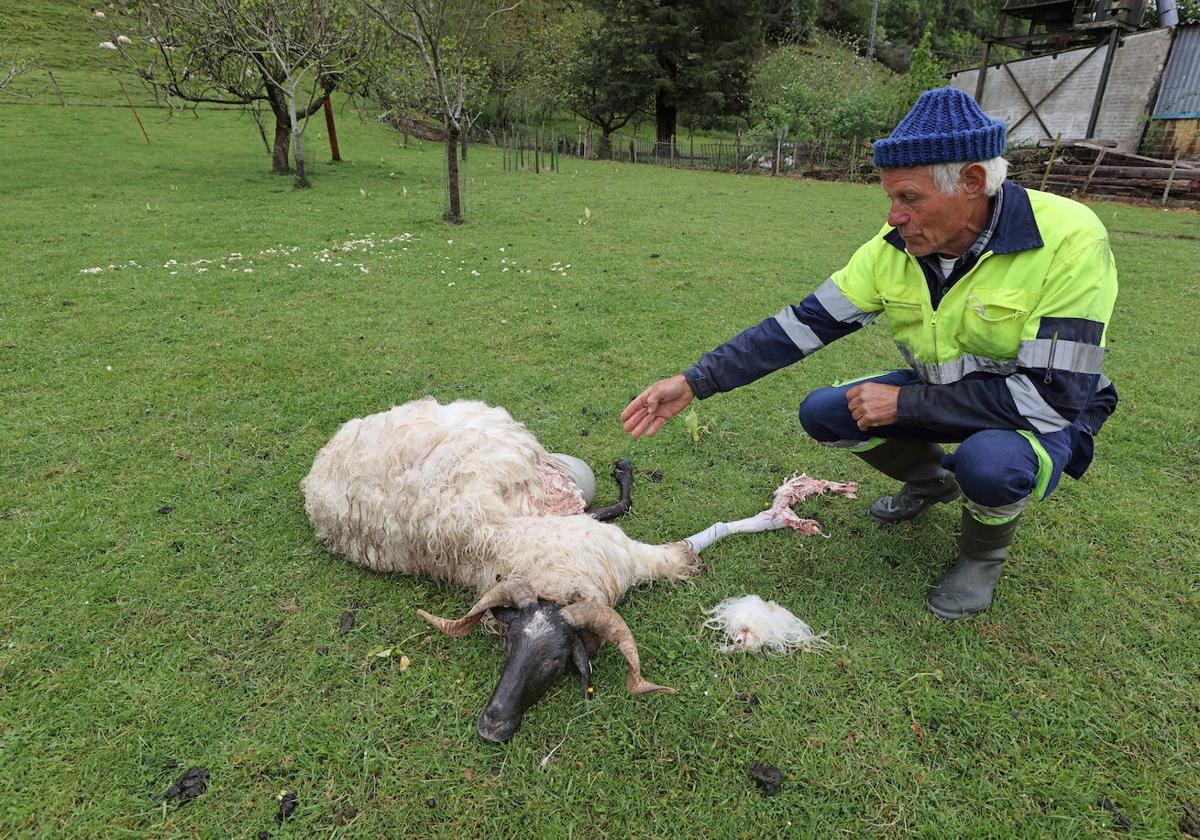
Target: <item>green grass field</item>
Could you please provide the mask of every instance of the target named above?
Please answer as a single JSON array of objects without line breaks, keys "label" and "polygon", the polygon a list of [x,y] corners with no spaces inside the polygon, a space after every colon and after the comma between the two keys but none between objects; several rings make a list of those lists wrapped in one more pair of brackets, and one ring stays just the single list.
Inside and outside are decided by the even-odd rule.
[{"label": "green grass field", "polygon": [[[275,175],[251,124],[226,111],[171,118],[146,110],[148,146],[126,108],[59,108],[53,98],[0,107],[0,388],[0,834],[12,836],[343,836],[738,837],[789,836],[1068,837],[1108,835],[1123,814],[1137,837],[1177,837],[1186,809],[1200,803],[1200,674],[1196,653],[1200,553],[1196,325],[1200,320],[1200,224],[1196,215],[1112,204],[1093,205],[1111,232],[1122,284],[1106,370],[1123,394],[1090,472],[1029,512],[991,610],[950,626],[924,613],[922,595],[950,557],[957,511],[941,508],[915,524],[881,532],[866,520],[866,502],[891,486],[856,460],[808,441],[793,418],[806,390],[901,363],[882,330],[873,328],[751,387],[701,403],[699,444],[676,422],[648,442],[624,437],[616,415],[638,389],[816,286],[880,225],[886,207],[878,187],[688,172],[564,160],[562,175],[503,174],[498,152],[476,147],[469,162],[466,226],[442,225],[442,153],[342,113],[343,164],[329,165],[320,124],[308,132],[315,188],[299,192]],[[638,470],[628,534],[658,543],[755,511],[788,471],[863,482],[860,502],[821,496],[801,509],[824,524],[829,540],[779,533],[730,539],[706,553],[707,570],[691,584],[636,590],[620,609],[638,637],[647,678],[679,688],[678,697],[627,697],[622,659],[610,649],[599,658],[590,705],[566,678],[505,747],[479,741],[473,725],[501,667],[499,640],[480,634],[456,641],[433,633],[413,612],[459,613],[468,596],[421,581],[362,573],[315,544],[296,485],[339,423],[425,394],[503,404],[552,450],[574,452],[598,467],[629,456]],[[782,602],[839,646],[826,655],[725,656],[701,624],[705,607],[747,591]],[[207,792],[184,805],[161,796],[192,765],[211,770]],[[755,759],[783,770],[783,791],[767,799],[746,774]],[[66,67],[65,83],[103,92],[109,83]],[[281,828],[273,819],[284,790],[297,794],[297,810]],[[339,620],[356,603],[357,625],[343,636]]]}]

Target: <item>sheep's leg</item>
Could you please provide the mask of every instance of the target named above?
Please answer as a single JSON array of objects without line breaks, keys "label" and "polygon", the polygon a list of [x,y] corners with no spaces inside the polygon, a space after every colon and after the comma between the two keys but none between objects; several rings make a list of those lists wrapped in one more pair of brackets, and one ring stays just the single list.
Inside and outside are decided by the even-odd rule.
[{"label": "sheep's leg", "polygon": [[600,521],[609,521],[624,515],[631,509],[631,491],[633,478],[631,463],[628,459],[621,459],[613,466],[613,476],[618,485],[620,494],[619,501],[615,504],[607,507],[586,511],[590,516]]},{"label": "sheep's leg", "polygon": [[812,535],[820,533],[819,525],[813,520],[801,519],[788,508],[771,508],[752,517],[728,523],[716,523],[705,530],[684,540],[698,553],[720,540],[734,533],[755,533],[789,527],[802,533]]}]

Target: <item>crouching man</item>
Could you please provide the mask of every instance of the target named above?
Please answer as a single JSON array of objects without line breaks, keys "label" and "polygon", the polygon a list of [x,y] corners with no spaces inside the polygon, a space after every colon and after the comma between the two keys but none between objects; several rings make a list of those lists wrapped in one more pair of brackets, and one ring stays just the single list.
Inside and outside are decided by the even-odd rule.
[{"label": "crouching man", "polygon": [[[1092,462],[1093,437],[1116,406],[1117,391],[1102,372],[1106,328],[1117,294],[1116,272],[1105,228],[1089,209],[1069,199],[1025,189],[1006,179],[1005,124],[988,118],[969,95],[949,87],[926,92],[887,138],[874,143],[874,160],[891,203],[886,225],[813,293],[707,353],[683,373],[652,384],[621,413],[625,430],[635,436],[652,435],[692,400],[737,388],[804,358],[883,315],[907,367],[812,392],[799,407],[800,424],[811,437],[827,445],[844,448],[903,486],[870,506],[869,514],[882,525],[912,520],[936,504],[965,497],[956,561],[930,590],[925,603],[932,614],[950,621],[987,608],[1024,507],[1054,490],[1064,472],[1078,480]],[[940,444],[959,444],[948,456]]]}]

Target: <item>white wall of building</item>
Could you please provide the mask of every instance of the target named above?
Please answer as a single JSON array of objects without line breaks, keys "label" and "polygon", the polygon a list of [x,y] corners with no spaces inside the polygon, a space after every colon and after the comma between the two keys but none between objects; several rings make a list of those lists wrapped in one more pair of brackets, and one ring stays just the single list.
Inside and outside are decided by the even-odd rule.
[{"label": "white wall of building", "polygon": [[[988,68],[980,104],[988,115],[1005,121],[1009,128],[1008,139],[1034,141],[1061,133],[1064,138],[1084,138],[1107,51],[1107,42],[1091,56],[1092,47],[1010,62],[1008,66],[1029,100],[1035,104],[1074,68],[1082,64],[1037,110],[1045,127],[1031,114],[1022,119],[1029,111],[1029,107],[1004,67],[994,64]],[[1116,141],[1119,150],[1135,152],[1142,135],[1158,82],[1170,51],[1172,30],[1164,28],[1128,35],[1117,48],[1097,122],[1095,137]],[[953,73],[950,85],[974,95],[979,69]]]}]

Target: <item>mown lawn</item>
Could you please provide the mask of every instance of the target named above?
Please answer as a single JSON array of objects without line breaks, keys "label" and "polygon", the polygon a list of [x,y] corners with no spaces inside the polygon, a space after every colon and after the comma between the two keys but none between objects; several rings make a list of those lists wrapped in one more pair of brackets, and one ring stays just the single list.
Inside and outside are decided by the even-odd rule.
[{"label": "mown lawn", "polygon": [[[273,175],[252,126],[229,113],[147,120],[148,146],[125,109],[0,107],[0,243],[0,747],[0,834],[40,836],[586,836],[1082,836],[1108,833],[1123,814],[1136,836],[1176,837],[1186,808],[1200,802],[1200,677],[1195,648],[1200,556],[1196,325],[1200,320],[1200,226],[1195,215],[1109,204],[1094,205],[1110,228],[1123,284],[1106,369],[1123,394],[1084,482],[1066,484],[1027,516],[992,610],[951,626],[926,615],[921,598],[950,555],[957,512],[948,508],[889,532],[868,524],[865,503],[890,485],[852,458],[808,442],[793,416],[807,389],[900,363],[881,329],[872,329],[757,385],[701,404],[698,445],[676,424],[648,442],[623,437],[616,415],[637,390],[818,284],[879,226],[885,206],[878,188],[564,161],[562,175],[505,174],[492,150],[471,151],[467,226],[442,225],[442,158],[436,145],[402,148],[396,134],[343,113],[343,164],[329,165],[318,124],[309,133],[315,188],[301,193]],[[705,555],[710,567],[692,584],[635,591],[621,609],[641,644],[647,678],[679,688],[678,697],[626,697],[619,656],[601,656],[590,705],[565,678],[506,747],[480,742],[473,726],[502,661],[496,637],[441,638],[414,615],[417,606],[450,615],[467,605],[464,593],[358,571],[314,543],[296,485],[339,422],[427,394],[503,404],[551,449],[577,453],[598,467],[629,456],[638,471],[629,534],[656,543],[756,511],[787,471],[863,482],[860,502],[821,496],[803,509],[824,524],[829,540],[777,533],[727,540]],[[781,601],[841,646],[827,655],[727,657],[700,624],[704,608],[746,591]],[[210,769],[208,791],[187,804],[161,801],[172,780],[192,765]],[[746,773],[754,759],[784,771],[780,795],[764,798]],[[282,792],[295,792],[299,806],[282,828],[274,820]],[[357,603],[356,626],[343,635],[339,621]]]}]

